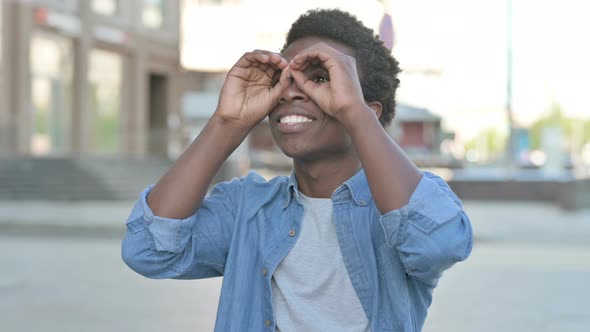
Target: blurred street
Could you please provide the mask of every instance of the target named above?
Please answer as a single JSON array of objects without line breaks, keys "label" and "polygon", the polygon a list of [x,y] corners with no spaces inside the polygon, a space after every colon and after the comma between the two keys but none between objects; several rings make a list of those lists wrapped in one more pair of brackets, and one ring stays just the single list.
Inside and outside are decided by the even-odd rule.
[{"label": "blurred street", "polygon": [[[55,332],[80,331],[211,331],[213,327],[221,279],[192,281],[148,280],[137,275],[126,267],[120,258],[120,241],[123,221],[133,202],[111,204],[110,210],[105,203],[69,203],[69,209],[52,204],[30,203],[27,212],[14,204],[0,205],[0,307],[0,331],[37,331]],[[456,266],[446,274],[435,291],[435,296],[424,332],[511,331],[525,332],[562,331],[583,332],[590,328],[590,313],[587,306],[590,290],[590,209],[567,214],[552,206],[533,203],[500,203],[466,202],[466,209],[472,219],[476,235],[476,244],[469,260]],[[64,211],[54,226],[48,226],[50,208]],[[22,226],[6,220],[20,209]],[[69,227],[68,223],[76,218],[83,220],[82,227]]]}]

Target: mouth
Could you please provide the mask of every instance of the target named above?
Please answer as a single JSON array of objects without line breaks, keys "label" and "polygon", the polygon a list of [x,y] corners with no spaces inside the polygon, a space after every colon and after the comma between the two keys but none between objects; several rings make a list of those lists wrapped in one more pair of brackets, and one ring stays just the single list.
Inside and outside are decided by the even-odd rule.
[{"label": "mouth", "polygon": [[282,114],[276,117],[275,116],[274,125],[277,129],[277,130],[283,134],[289,134],[298,133],[304,131],[311,126],[316,119],[309,115],[304,115],[300,113],[296,114],[290,113],[292,114]]},{"label": "mouth", "polygon": [[302,115],[286,115],[279,118],[278,122],[281,124],[289,125],[293,125],[303,123],[311,122],[314,121],[310,118],[306,116]]}]

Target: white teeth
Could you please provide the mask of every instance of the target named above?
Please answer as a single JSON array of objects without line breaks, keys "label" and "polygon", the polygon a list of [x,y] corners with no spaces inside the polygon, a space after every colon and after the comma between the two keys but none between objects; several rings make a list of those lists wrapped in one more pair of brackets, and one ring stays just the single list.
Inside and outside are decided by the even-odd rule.
[{"label": "white teeth", "polygon": [[280,119],[280,123],[284,123],[291,124],[307,122],[311,122],[312,120],[304,116],[298,115],[287,115],[289,116],[285,116]]}]

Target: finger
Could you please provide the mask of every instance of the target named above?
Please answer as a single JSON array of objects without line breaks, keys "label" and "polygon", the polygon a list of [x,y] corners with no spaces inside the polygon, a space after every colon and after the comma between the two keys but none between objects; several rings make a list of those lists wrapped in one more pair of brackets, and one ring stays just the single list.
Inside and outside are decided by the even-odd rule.
[{"label": "finger", "polygon": [[254,50],[256,51],[252,52],[255,60],[256,61],[260,63],[268,63],[270,59],[270,56],[262,51],[258,50]]},{"label": "finger", "polygon": [[288,66],[288,62],[279,54],[262,50],[253,50],[255,51],[245,53],[236,63],[234,66],[243,68],[254,67],[258,67],[262,63],[266,63],[271,64],[271,67],[275,67],[278,69],[282,69]]},{"label": "finger", "polygon": [[298,54],[290,61],[289,65],[293,68],[297,70],[304,70],[311,65],[317,65],[321,64],[322,66],[326,66],[326,63],[332,59],[331,55],[323,52],[317,51],[303,51]]},{"label": "finger", "polygon": [[324,61],[328,60],[331,54],[328,53],[323,50],[320,50],[316,48],[309,48],[303,50],[294,56],[291,62],[293,63],[300,64],[304,62],[311,61]]},{"label": "finger", "polygon": [[280,62],[277,64],[272,63],[266,64],[262,64],[259,68],[265,72],[265,75],[269,77],[273,83],[273,87],[278,81],[282,72],[283,68],[286,68],[287,64],[286,60],[285,62]]},{"label": "finger", "polygon": [[234,66],[236,67],[245,68],[250,67],[254,59],[252,52],[248,52],[244,54],[243,54],[241,58],[238,60]]},{"label": "finger", "polygon": [[256,60],[262,63],[268,63],[281,69],[287,66],[288,64],[287,60],[280,54],[264,50],[256,50],[253,52],[256,56]]},{"label": "finger", "polygon": [[288,68],[285,68],[281,73],[278,81],[273,88],[274,89],[278,91],[279,94],[281,92],[291,84],[291,75]]},{"label": "finger", "polygon": [[282,55],[275,53],[271,53],[270,56],[270,61],[273,65],[277,66],[281,70],[288,66],[288,62]]},{"label": "finger", "polygon": [[301,71],[303,72],[309,68],[312,65],[311,62],[304,62],[300,64],[296,64],[290,61],[289,66],[295,70]]},{"label": "finger", "polygon": [[314,95],[315,89],[319,85],[308,78],[302,71],[296,70],[290,70],[290,77],[292,77],[294,82],[301,91],[313,99]]},{"label": "finger", "polygon": [[[260,69],[265,71],[265,73],[271,80],[275,81],[275,77],[276,73],[281,71],[288,66],[287,60],[282,57],[282,55],[273,52],[263,51],[266,54],[270,56],[268,64],[264,64],[259,67]],[[280,78],[280,72],[279,75]]]},{"label": "finger", "polygon": [[273,102],[278,102],[280,95],[284,90],[290,86],[291,82],[291,74],[289,70],[289,68],[285,68],[281,73],[281,74],[277,83],[271,89],[271,95]]},{"label": "finger", "polygon": [[235,66],[238,67],[243,68],[254,67],[258,67],[260,63],[268,62],[268,55],[266,55],[260,52],[254,51],[252,52],[248,52],[243,55],[236,63]]},{"label": "finger", "polygon": [[[263,63],[259,64],[258,68],[263,71],[267,72],[270,67],[270,65],[266,63]],[[272,74],[270,76],[272,79]],[[274,70],[271,71],[274,72]],[[267,73],[266,73],[267,75],[269,74]]]},{"label": "finger", "polygon": [[253,51],[245,53],[239,61],[243,68],[244,67],[254,66],[258,67],[260,63],[268,63],[270,59],[270,56],[262,51],[258,50]]},{"label": "finger", "polygon": [[290,62],[290,66],[291,66],[295,69],[301,70],[302,66],[306,65],[307,63],[316,64],[314,65],[321,64],[325,65],[329,61],[335,58],[340,57],[346,57],[348,56],[339,51],[324,43],[319,43],[313,45],[297,54]]}]

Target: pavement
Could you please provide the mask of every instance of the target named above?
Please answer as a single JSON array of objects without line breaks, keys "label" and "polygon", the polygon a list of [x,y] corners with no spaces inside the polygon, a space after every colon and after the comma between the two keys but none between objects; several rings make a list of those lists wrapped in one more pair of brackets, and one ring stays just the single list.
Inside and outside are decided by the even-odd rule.
[{"label": "pavement", "polygon": [[108,235],[121,234],[125,229],[125,222],[136,201],[0,201],[0,233],[37,233],[41,234],[50,233],[60,233],[88,235]]},{"label": "pavement", "polygon": [[[564,211],[551,204],[531,202],[464,201],[464,208],[472,222],[476,239],[480,241],[534,241],[549,242],[560,241],[561,237],[555,237],[556,232],[567,237],[569,241],[587,243],[590,235],[590,208],[573,211]],[[136,201],[0,201],[0,231],[5,233],[20,232],[58,232],[94,234],[100,235],[119,234],[124,230],[125,221]]]},{"label": "pavement", "polygon": [[[0,321],[0,331],[30,331],[65,332],[73,331],[138,331],[151,332],[171,330],[212,331],[222,278],[186,281],[145,279],[126,267],[120,257],[120,240],[125,230],[124,223],[135,201],[95,202],[0,201]],[[472,257],[447,271],[435,291],[434,298],[423,332],[489,332],[502,331],[535,332],[585,332],[590,330],[590,312],[587,305],[590,293],[590,209],[566,212],[550,204],[533,203],[465,201],[465,209],[472,222],[476,239]]]}]

